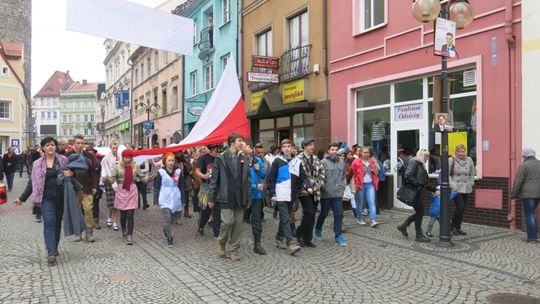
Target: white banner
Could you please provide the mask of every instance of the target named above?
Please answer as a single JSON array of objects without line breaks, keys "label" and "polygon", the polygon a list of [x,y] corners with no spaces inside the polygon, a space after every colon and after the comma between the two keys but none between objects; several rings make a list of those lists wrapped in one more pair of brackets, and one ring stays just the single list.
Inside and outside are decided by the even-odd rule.
[{"label": "white banner", "polygon": [[193,35],[194,25],[193,20],[166,12],[121,0],[67,0],[66,29],[74,31],[136,44],[152,48],[188,55],[193,55]]}]

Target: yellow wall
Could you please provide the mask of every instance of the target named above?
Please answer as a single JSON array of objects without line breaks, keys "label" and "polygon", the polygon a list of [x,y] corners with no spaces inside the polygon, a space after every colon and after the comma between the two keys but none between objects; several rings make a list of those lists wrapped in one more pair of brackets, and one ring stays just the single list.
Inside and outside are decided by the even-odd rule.
[{"label": "yellow wall", "polygon": [[[243,0],[242,13],[243,17],[242,24],[243,29],[242,44],[243,49],[242,60],[242,76],[245,80],[243,83],[243,91],[245,95],[246,108],[251,112],[251,92],[248,88],[247,76],[247,72],[251,70],[251,56],[256,53],[256,35],[272,27],[272,53],[273,57],[280,57],[288,48],[288,18],[292,17],[306,9],[308,10],[309,30],[309,42],[312,46],[309,60],[311,73],[307,78],[307,101],[320,101],[327,100],[329,95],[327,88],[324,72],[325,64],[323,56],[323,8],[322,1],[310,0],[292,0],[280,1],[258,0]],[[283,83],[270,88],[270,90],[282,94],[283,90]],[[320,73],[317,75],[313,73],[313,68],[315,64],[319,64]]]},{"label": "yellow wall", "polygon": [[[21,149],[24,150],[28,146],[27,142],[23,140],[23,132],[25,127],[26,115],[27,109],[22,87],[14,75],[13,71],[10,69],[8,77],[4,77],[0,76],[0,100],[4,100],[11,101],[11,116],[9,120],[0,119],[0,136],[1,152],[5,153],[7,149],[11,144],[11,139],[19,139]],[[10,60],[10,64],[12,65],[23,82],[24,82],[23,59],[17,60]],[[7,66],[6,62],[0,56],[0,67]]]}]

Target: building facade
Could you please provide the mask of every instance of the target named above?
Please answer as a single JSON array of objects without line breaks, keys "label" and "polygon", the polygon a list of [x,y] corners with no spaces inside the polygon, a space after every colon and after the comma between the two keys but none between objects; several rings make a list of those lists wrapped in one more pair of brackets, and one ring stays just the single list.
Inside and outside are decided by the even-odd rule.
[{"label": "building facade", "polygon": [[189,0],[175,9],[173,13],[193,19],[194,23],[193,56],[185,56],[183,64],[183,79],[185,84],[183,88],[184,106],[184,134],[188,134],[199,118],[205,106],[209,101],[226,65],[229,60],[235,60],[239,74],[240,70],[238,62],[240,56],[239,25],[239,0]]},{"label": "building facade", "polygon": [[329,5],[330,1],[295,0],[287,1],[243,0],[242,19],[242,39],[243,51],[242,60],[243,90],[251,124],[252,137],[255,142],[262,142],[268,148],[286,138],[293,140],[298,147],[304,138],[314,138],[318,150],[325,150],[330,141],[330,110],[328,74]]},{"label": "building facade", "polygon": [[68,72],[55,71],[51,77],[47,81],[40,90],[33,98],[32,103],[32,115],[35,119],[36,141],[37,142],[47,136],[56,136],[61,133],[59,128],[61,123],[60,116],[60,92],[69,88],[74,81],[73,81]]},{"label": "building facade", "polygon": [[181,96],[182,82],[180,78],[182,74],[181,57],[176,54],[143,47],[138,47],[130,57],[133,71],[133,81],[131,106],[132,110],[132,142],[136,147],[147,148],[157,145],[164,147],[170,144],[180,142],[182,133],[182,100]]},{"label": "building facade", "polygon": [[96,124],[98,131],[98,144],[101,146],[108,146],[112,138],[116,139],[121,143],[126,144],[131,142],[131,105],[130,101],[132,80],[131,82],[132,70],[128,60],[132,53],[138,46],[132,44],[110,39],[106,39],[104,43],[106,54],[104,62],[106,73],[106,91],[104,96],[99,96],[99,112],[97,118]]},{"label": "building facade", "polygon": [[97,131],[95,127],[96,115],[96,109],[98,100],[98,96],[105,92],[105,84],[101,83],[90,83],[86,80],[73,82],[68,89],[60,93],[60,115],[61,119],[60,126],[60,133],[62,137],[72,138],[75,134],[80,134],[84,135],[86,144],[95,144]]},{"label": "building facade", "polygon": [[27,104],[25,93],[24,49],[22,43],[16,43],[4,41],[0,41],[0,149],[1,153],[5,153],[10,146],[18,147],[20,152],[28,147],[29,143],[28,133],[25,133],[26,128]]},{"label": "building facade", "polygon": [[[432,155],[429,168],[432,174],[439,166],[440,134],[432,129],[434,113],[440,112],[440,89],[441,58],[434,55],[434,27],[432,23],[420,23],[412,17],[411,2],[401,1],[354,0],[333,2],[331,18],[333,32],[331,39],[331,63],[330,67],[332,100],[331,115],[332,137],[346,138],[349,143],[374,146],[382,161],[386,160],[389,178],[380,191],[381,203],[391,207],[405,207],[394,198],[398,183],[395,170],[398,150],[413,154],[418,148],[428,148]],[[457,56],[448,61],[449,106],[453,129],[449,136],[449,149],[451,153],[458,142],[467,145],[468,154],[475,161],[478,179],[465,216],[466,221],[493,225],[514,227],[521,224],[520,206],[509,199],[508,193],[516,168],[520,161],[521,133],[521,67],[521,1],[499,0],[495,1],[471,1],[476,14],[474,20],[467,28],[456,31],[455,42]]]}]

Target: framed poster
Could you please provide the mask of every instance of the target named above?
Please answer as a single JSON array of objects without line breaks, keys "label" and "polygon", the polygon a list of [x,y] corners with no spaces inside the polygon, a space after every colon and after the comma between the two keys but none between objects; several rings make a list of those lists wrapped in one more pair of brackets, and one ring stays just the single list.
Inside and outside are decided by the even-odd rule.
[{"label": "framed poster", "polygon": [[450,57],[454,58],[456,55],[455,37],[456,29],[456,23],[450,20],[442,18],[437,18],[436,23],[435,30],[435,34],[434,51],[435,55]]}]

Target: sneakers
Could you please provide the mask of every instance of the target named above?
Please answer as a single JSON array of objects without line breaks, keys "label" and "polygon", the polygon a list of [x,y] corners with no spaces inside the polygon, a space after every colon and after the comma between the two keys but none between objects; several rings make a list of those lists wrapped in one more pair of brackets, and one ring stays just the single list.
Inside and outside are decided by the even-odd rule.
[{"label": "sneakers", "polygon": [[233,261],[240,261],[241,257],[239,253],[235,251],[231,252],[230,251],[229,258]]},{"label": "sneakers", "polygon": [[314,232],[315,238],[318,240],[322,240],[322,229],[318,229],[316,228]]},{"label": "sneakers", "polygon": [[370,226],[372,227],[370,228],[376,228],[380,223],[381,222],[373,221],[372,221]]},{"label": "sneakers", "polygon": [[131,235],[127,235],[126,240],[126,244],[129,245],[133,245],[134,241],[133,243],[133,239]]},{"label": "sneakers", "polygon": [[359,219],[356,220],[359,225],[365,226],[368,224],[363,220],[357,220]]},{"label": "sneakers", "polygon": [[404,237],[408,237],[407,228],[408,227],[403,224],[397,226],[397,230],[401,232]]},{"label": "sneakers", "polygon": [[217,253],[219,257],[224,257],[226,256],[225,245],[226,244],[222,244],[218,243],[217,252]]},{"label": "sneakers", "polygon": [[107,228],[111,228],[113,227],[113,223],[111,218],[108,218],[106,224]]},{"label": "sneakers", "polygon": [[289,252],[290,255],[295,255],[299,250],[300,252],[301,247],[293,240],[291,240],[288,245],[287,248]]},{"label": "sneakers", "polygon": [[338,245],[343,247],[347,246],[347,245],[344,238],[342,234],[338,235],[335,239],[335,241]]},{"label": "sneakers", "polygon": [[36,214],[35,217],[35,222],[39,222],[38,223],[42,222],[42,218],[40,214]]},{"label": "sneakers", "polygon": [[369,209],[364,209],[362,213],[364,215],[362,216],[367,216],[369,213]]},{"label": "sneakers", "polygon": [[56,256],[52,255],[54,256],[48,256],[47,263],[48,261],[48,266],[55,266],[57,263]]},{"label": "sneakers", "polygon": [[174,246],[173,242],[173,238],[172,237],[168,237],[170,238],[167,238],[167,247],[169,248],[173,248]]},{"label": "sneakers", "polygon": [[80,235],[76,235],[73,241],[74,242],[81,242],[82,240],[82,236]]},{"label": "sneakers", "polygon": [[119,231],[119,228],[117,224],[115,223],[113,223],[112,228],[114,231]]},{"label": "sneakers", "polygon": [[417,234],[415,241],[417,242],[428,243],[426,242],[431,242],[431,240],[424,235],[422,234]]},{"label": "sneakers", "polygon": [[276,237],[275,244],[275,246],[279,249],[286,249],[287,247],[285,243],[285,240],[284,239],[280,237]]},{"label": "sneakers", "polygon": [[426,233],[426,236],[431,238],[432,237],[434,236],[431,231],[428,230]]}]

